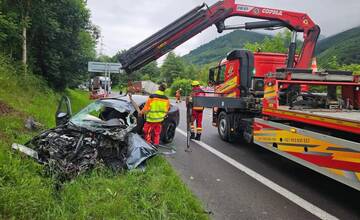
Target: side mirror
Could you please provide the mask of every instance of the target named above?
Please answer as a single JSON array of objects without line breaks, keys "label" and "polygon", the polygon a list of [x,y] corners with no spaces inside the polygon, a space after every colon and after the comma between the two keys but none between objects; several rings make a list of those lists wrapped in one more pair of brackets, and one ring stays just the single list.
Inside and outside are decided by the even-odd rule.
[{"label": "side mirror", "polygon": [[71,103],[68,97],[67,96],[63,96],[61,99],[56,112],[55,118],[56,122],[56,126],[63,125],[69,122],[70,119],[72,115],[71,104]]},{"label": "side mirror", "polygon": [[209,72],[209,79],[208,84],[210,85],[214,85],[215,83],[215,73],[214,69],[210,69]]}]

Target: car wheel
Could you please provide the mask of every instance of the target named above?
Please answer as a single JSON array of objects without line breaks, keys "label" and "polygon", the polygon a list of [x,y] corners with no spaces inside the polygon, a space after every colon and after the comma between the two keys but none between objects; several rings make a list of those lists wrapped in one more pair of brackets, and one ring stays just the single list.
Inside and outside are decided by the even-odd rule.
[{"label": "car wheel", "polygon": [[224,111],[220,113],[218,117],[218,133],[221,139],[227,142],[231,142],[233,139],[233,134],[231,134],[230,129],[230,124],[228,115]]},{"label": "car wheel", "polygon": [[175,136],[176,130],[176,126],[175,122],[171,121],[166,121],[163,125],[162,130],[161,139],[163,143],[171,143],[173,140]]}]

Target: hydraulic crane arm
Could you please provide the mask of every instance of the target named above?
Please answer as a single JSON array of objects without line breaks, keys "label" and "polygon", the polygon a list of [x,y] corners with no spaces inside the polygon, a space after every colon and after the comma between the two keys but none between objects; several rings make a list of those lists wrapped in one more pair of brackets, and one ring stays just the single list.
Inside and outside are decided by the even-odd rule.
[{"label": "hydraulic crane arm", "polygon": [[[204,4],[193,9],[178,19],[156,33],[128,50],[120,56],[119,60],[124,70],[129,73],[139,69],[152,61],[153,61],[175,48],[214,24],[220,33],[224,30],[231,29],[244,29],[249,30],[253,29],[277,27],[286,27],[293,32],[293,38],[289,47],[288,68],[296,67],[297,68],[308,68],[313,55],[318,37],[320,33],[320,29],[307,14],[282,10],[239,4],[239,0],[224,0],[216,3],[210,7]],[[226,27],[224,23],[226,19],[233,16],[237,16],[255,18],[264,20],[266,21],[250,22],[240,26],[232,26]],[[293,66],[295,57],[296,45],[296,32],[303,32],[304,42],[299,58],[295,66]]]}]

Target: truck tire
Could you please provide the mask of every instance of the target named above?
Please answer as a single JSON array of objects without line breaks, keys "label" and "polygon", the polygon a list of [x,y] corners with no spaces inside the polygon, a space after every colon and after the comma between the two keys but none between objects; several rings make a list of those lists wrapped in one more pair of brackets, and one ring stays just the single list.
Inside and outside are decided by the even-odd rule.
[{"label": "truck tire", "polygon": [[224,112],[224,111],[220,113],[218,117],[218,133],[221,139],[227,142],[231,142],[233,139],[233,134],[231,134],[230,128],[230,124],[229,117],[226,112]]}]

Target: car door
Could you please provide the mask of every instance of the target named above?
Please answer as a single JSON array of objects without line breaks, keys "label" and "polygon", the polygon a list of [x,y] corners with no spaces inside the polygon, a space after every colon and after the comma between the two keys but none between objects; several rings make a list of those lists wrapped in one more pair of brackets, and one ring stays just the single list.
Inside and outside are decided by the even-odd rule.
[{"label": "car door", "polygon": [[60,101],[57,109],[55,117],[56,125],[57,126],[66,124],[70,119],[72,115],[71,103],[69,98],[67,96],[63,96]]}]

